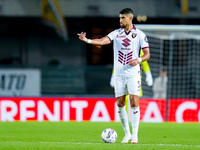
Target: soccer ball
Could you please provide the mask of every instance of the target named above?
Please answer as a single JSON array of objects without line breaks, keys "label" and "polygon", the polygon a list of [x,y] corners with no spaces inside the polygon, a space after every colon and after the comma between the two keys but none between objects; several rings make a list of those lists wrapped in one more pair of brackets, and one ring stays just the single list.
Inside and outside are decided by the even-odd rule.
[{"label": "soccer ball", "polygon": [[114,129],[108,128],[104,130],[101,135],[102,141],[105,143],[114,143],[117,139],[117,133]]}]

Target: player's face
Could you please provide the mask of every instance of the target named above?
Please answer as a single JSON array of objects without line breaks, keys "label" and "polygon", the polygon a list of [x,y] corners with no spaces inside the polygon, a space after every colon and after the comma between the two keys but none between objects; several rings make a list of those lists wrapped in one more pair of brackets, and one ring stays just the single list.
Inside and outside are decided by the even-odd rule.
[{"label": "player's face", "polygon": [[122,28],[126,28],[130,23],[132,23],[131,17],[129,15],[121,14],[119,15],[120,21],[120,25]]}]

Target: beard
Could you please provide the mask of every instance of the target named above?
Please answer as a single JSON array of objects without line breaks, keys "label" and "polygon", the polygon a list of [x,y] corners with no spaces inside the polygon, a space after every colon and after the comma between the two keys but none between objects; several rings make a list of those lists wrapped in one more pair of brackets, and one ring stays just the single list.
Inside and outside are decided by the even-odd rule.
[{"label": "beard", "polygon": [[126,28],[126,25],[122,24],[122,26],[120,23],[121,28]]}]

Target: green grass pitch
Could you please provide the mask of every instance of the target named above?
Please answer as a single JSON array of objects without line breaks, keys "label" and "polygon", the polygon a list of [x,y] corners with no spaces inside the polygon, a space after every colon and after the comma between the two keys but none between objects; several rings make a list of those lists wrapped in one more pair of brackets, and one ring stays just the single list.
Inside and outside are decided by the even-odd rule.
[{"label": "green grass pitch", "polygon": [[[200,124],[196,123],[186,123],[182,124],[174,123],[140,123],[139,134],[139,144],[135,145],[130,143],[126,144],[122,144],[120,143],[123,138],[124,134],[121,123],[117,122],[111,122],[107,123],[103,122],[100,123],[96,122],[0,122],[0,150],[35,150],[33,149],[49,150],[53,149],[60,150],[108,150],[106,149],[115,150],[120,150],[137,149],[146,150],[184,150],[182,149],[193,150],[200,149]],[[112,144],[107,143],[103,143],[101,139],[101,135],[102,131],[109,127],[114,129],[118,132],[118,137],[116,142]]]}]

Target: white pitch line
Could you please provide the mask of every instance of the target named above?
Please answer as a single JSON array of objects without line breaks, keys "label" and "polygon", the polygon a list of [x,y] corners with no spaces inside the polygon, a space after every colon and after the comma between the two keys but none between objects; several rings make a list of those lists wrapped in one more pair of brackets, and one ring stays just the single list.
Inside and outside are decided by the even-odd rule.
[{"label": "white pitch line", "polygon": [[197,147],[200,147],[200,145],[190,145],[176,144],[138,144],[141,145],[149,145],[162,146],[175,146],[180,147],[184,146],[195,147],[193,146]]},{"label": "white pitch line", "polygon": [[[82,142],[43,142],[37,141],[39,142],[35,141],[37,142],[32,142],[16,141],[8,141],[13,143],[34,143],[49,144],[73,144],[77,145],[78,144],[82,144],[80,145],[84,144],[91,145],[89,144],[93,145],[106,144],[110,144],[108,143],[102,143],[104,142],[100,143],[96,143]],[[189,147],[200,147],[200,145],[192,145],[176,144],[137,144],[139,145],[137,146],[142,145],[146,146],[144,145],[155,146],[167,146],[182,147],[184,146]],[[122,144],[121,143],[112,143],[116,145],[118,144]],[[130,145],[134,145],[132,144],[123,144],[124,145],[128,145],[126,146]],[[0,142],[0,143],[5,142],[7,141],[1,141]]]},{"label": "white pitch line", "polygon": [[[140,145],[147,145],[151,146],[149,145],[162,146],[174,146],[178,147],[187,146],[191,147],[195,146],[196,147],[200,147],[200,145],[190,145],[176,144],[137,144]],[[83,142],[38,142],[41,143],[49,143],[64,144],[110,144],[112,143],[102,143],[104,142],[100,143],[93,143],[85,142],[87,143]],[[113,143],[113,144],[117,144],[117,143]],[[127,145],[129,144],[125,144],[123,145]],[[118,143],[118,144],[122,144],[120,143]],[[131,143],[130,145],[132,145]]]}]

